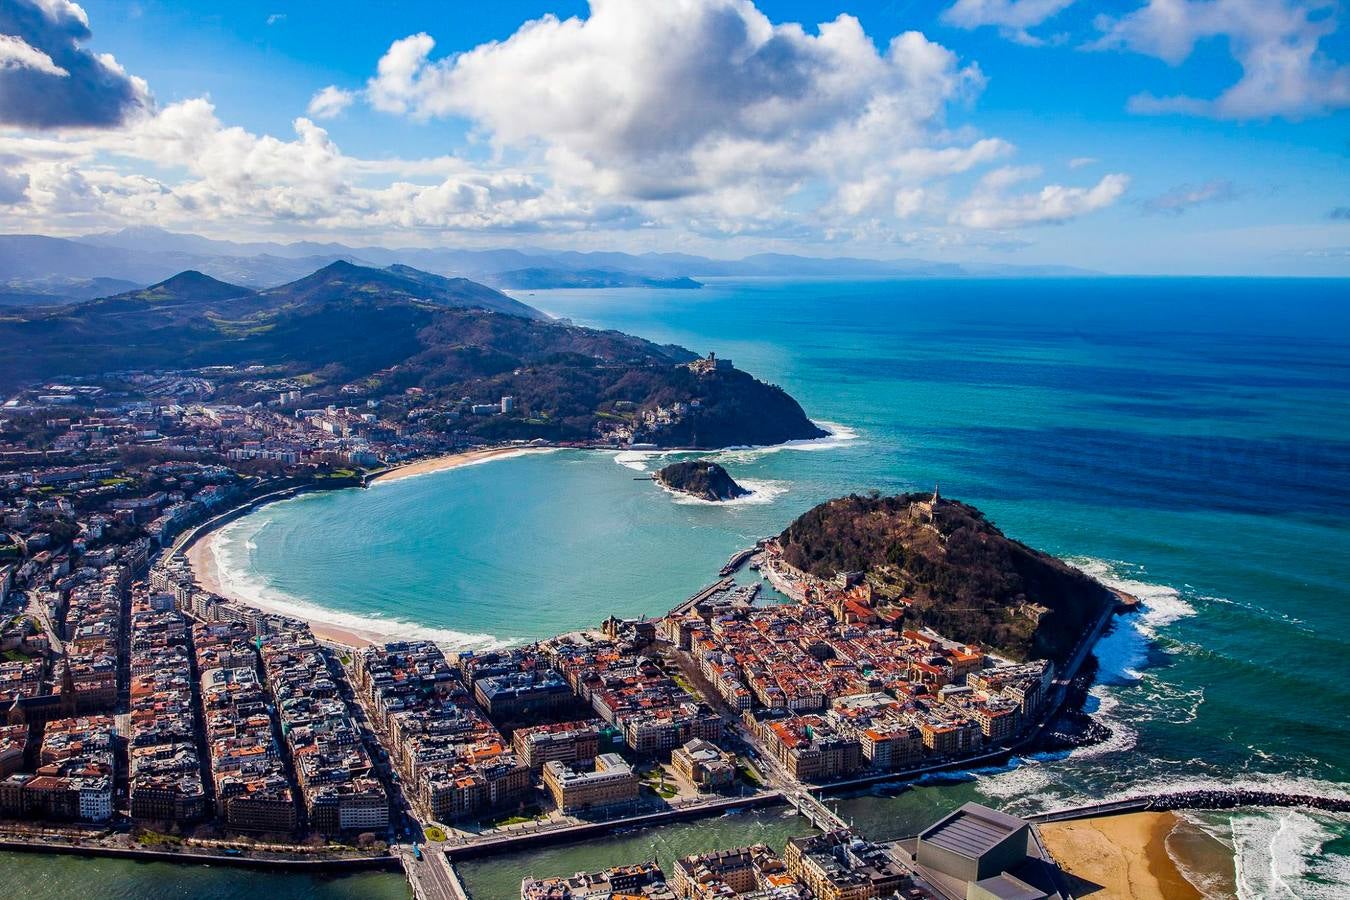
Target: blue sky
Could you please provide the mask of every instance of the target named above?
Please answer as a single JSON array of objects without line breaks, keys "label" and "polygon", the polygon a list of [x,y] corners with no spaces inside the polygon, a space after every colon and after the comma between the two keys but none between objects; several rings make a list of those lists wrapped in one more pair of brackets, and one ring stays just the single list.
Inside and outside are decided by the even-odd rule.
[{"label": "blue sky", "polygon": [[1350,38],[1339,3],[1320,0],[958,0],[954,2],[790,2],[726,0],[599,0],[595,2],[193,2],[178,0],[7,0],[0,10],[0,221],[2,230],[73,234],[148,223],[223,237],[334,240],[392,245],[529,246],[686,251],[729,257],[762,250],[1013,263],[1057,263],[1125,273],[1350,274]]}]

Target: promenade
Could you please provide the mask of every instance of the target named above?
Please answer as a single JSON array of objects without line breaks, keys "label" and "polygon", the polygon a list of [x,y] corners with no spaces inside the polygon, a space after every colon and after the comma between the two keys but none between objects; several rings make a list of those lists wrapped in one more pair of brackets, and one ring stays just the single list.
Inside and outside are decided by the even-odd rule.
[{"label": "promenade", "polygon": [[217,847],[181,845],[174,849],[121,845],[111,840],[63,832],[57,829],[49,829],[42,835],[0,835],[0,851],[23,852],[126,859],[130,860],[219,865],[258,869],[346,872],[398,869],[399,859],[387,854],[338,855],[328,851],[309,851],[299,848],[292,852],[257,849],[229,852]]}]

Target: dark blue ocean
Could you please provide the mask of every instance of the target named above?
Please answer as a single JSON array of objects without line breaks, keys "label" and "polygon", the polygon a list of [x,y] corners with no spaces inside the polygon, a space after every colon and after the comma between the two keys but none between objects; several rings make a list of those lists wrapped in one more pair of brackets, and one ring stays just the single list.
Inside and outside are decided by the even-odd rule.
[{"label": "dark blue ocean", "polygon": [[[715,280],[699,291],[553,291],[519,296],[556,315],[732,358],[737,366],[788,389],[836,437],[802,447],[725,451],[716,457],[757,496],[729,507],[683,502],[635,476],[663,461],[648,454],[558,452],[511,459],[276,505],[235,523],[214,544],[225,578],[240,592],[349,625],[425,634],[470,647],[533,638],[596,623],[607,614],[660,613],[709,580],[731,551],[779,530],[812,504],[848,491],[932,489],[974,503],[1010,535],[1069,560],[1143,597],[1146,608],[1104,640],[1094,704],[1115,735],[1104,745],[898,793],[848,798],[840,805],[869,833],[886,836],[911,829],[954,801],[976,797],[1018,812],[1164,785],[1258,783],[1345,794],[1350,784],[1350,617],[1345,580],[1350,557],[1350,285],[1336,280],[1141,279],[838,281]],[[1291,811],[1195,816],[1193,824],[1231,847],[1242,896],[1331,896],[1349,880],[1350,828],[1345,819]]]}]

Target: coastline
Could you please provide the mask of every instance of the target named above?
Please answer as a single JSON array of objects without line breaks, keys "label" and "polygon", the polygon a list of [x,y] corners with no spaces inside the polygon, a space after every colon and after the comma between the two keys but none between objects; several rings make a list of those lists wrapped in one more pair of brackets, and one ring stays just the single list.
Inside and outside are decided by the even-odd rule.
[{"label": "coastline", "polygon": [[[214,548],[220,529],[214,528],[195,536],[184,554],[201,588],[235,603],[264,611],[304,619],[318,640],[353,649],[384,643],[405,636],[395,631],[347,626],[304,615],[297,615],[296,610],[285,605],[269,603],[265,598],[246,596],[231,588],[221,576]],[[370,478],[368,483],[393,481],[516,456],[551,451],[555,448],[535,447],[494,447],[464,451],[418,460],[388,469]]]},{"label": "coastline", "polygon": [[366,484],[387,483],[403,479],[485,462],[496,459],[547,452],[557,449],[552,447],[531,447],[509,446],[476,449],[441,455],[417,460],[390,468],[369,478]]},{"label": "coastline", "polygon": [[[406,628],[395,625],[389,629],[364,627],[327,620],[318,615],[299,611],[291,604],[270,601],[264,597],[245,595],[233,588],[221,576],[213,545],[226,520],[195,533],[186,547],[182,549],[201,587],[234,603],[272,613],[289,616],[305,621],[320,640],[345,647],[359,648],[407,637]],[[507,458],[555,452],[562,448],[550,446],[517,446],[479,448],[418,459],[377,472],[365,480],[367,487]],[[847,427],[824,423],[829,433],[825,437],[765,447],[742,447],[695,451],[684,448],[662,448],[661,453],[703,452],[710,453],[768,451],[801,445],[808,449],[820,449],[814,444],[836,440],[852,440],[857,434]],[[770,502],[783,491],[766,488],[753,491],[750,495],[715,505]],[[680,494],[676,499],[694,503],[706,502]]]},{"label": "coastline", "polygon": [[[202,536],[187,549],[186,557],[201,588],[238,604],[273,613],[293,615],[293,611],[270,605],[266,602],[253,597],[242,597],[239,593],[228,588],[220,577],[212,543],[217,535],[213,532]],[[318,640],[353,648],[365,647],[391,639],[372,630],[346,628],[314,619],[305,619]]]},{"label": "coastline", "polygon": [[[1039,825],[1044,844],[1084,896],[1100,888],[1104,896],[1145,900],[1201,900],[1206,895],[1189,880],[1169,847],[1169,841],[1185,821],[1175,812],[1140,812]],[[1194,874],[1222,877],[1224,873],[1212,871],[1222,865],[1219,852],[1205,863],[1184,867]]]}]

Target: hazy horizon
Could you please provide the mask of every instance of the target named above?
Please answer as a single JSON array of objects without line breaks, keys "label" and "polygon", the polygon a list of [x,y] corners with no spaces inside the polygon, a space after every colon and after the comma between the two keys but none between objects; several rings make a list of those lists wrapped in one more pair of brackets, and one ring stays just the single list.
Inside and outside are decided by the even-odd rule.
[{"label": "hazy horizon", "polygon": [[980,265],[1071,266],[1115,274],[1350,275],[1350,168],[1346,167],[1350,69],[1340,6],[1315,0],[1131,0],[1106,13],[1080,0],[961,0],[938,4],[722,0],[509,2],[457,16],[428,1],[375,11],[349,0],[311,7],[247,0],[230,4],[46,0],[13,0],[0,13],[0,232],[73,237],[146,225],[233,241],[336,242],[351,246],[689,253],[723,260],[771,252]]}]

